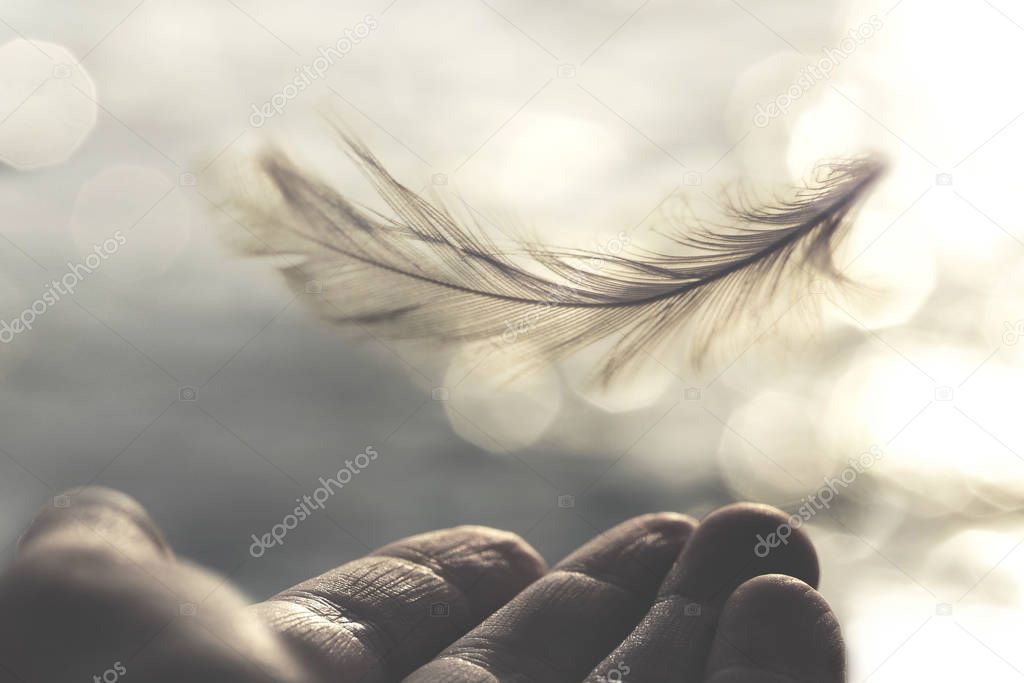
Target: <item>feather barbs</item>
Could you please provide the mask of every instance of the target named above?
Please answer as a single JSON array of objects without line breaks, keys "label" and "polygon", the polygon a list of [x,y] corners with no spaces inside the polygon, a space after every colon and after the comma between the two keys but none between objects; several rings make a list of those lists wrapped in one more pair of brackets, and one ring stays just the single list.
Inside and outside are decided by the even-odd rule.
[{"label": "feather barbs", "polygon": [[244,249],[253,254],[290,256],[289,264],[281,269],[292,285],[303,289],[310,280],[323,284],[314,295],[318,313],[334,323],[366,326],[382,338],[430,340],[443,343],[493,340],[519,349],[524,366],[558,360],[605,338],[616,339],[597,373],[603,383],[611,382],[644,352],[653,350],[685,324],[691,339],[691,356],[697,363],[737,319],[757,317],[759,309],[790,291],[805,291],[812,279],[844,280],[833,262],[834,250],[849,226],[853,211],[882,174],[885,165],[870,156],[823,167],[816,181],[776,202],[739,201],[725,209],[726,224],[680,232],[671,237],[686,253],[674,254],[635,249],[618,254],[551,247],[526,238],[501,248],[479,226],[457,221],[446,207],[431,203],[396,180],[361,142],[342,133],[345,148],[389,209],[388,215],[355,205],[329,184],[299,168],[278,150],[266,151],[259,164],[260,175],[275,199],[235,197],[250,238]]}]

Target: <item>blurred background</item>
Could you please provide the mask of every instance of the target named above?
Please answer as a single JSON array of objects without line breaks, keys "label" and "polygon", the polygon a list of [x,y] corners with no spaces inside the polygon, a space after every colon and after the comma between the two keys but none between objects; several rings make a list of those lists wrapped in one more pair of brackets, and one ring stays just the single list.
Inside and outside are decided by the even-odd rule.
[{"label": "blurred background", "polygon": [[[854,682],[1024,678],[1021,596],[1024,574],[1024,430],[1020,418],[1024,368],[1024,228],[1016,205],[1024,94],[1014,78],[1024,60],[1024,9],[1008,0],[832,0],[810,4],[786,0],[531,2],[524,0],[370,0],[276,3],[265,0],[108,0],[90,5],[0,0],[0,506],[0,543],[6,560],[33,512],[69,487],[93,482],[126,490],[145,505],[179,551],[226,574],[257,599],[403,535],[469,522],[519,532],[551,561],[627,516],[665,508],[699,515],[735,499],[764,501],[804,515],[825,567],[822,591],[837,609],[848,637]],[[270,139],[358,200],[380,205],[322,122],[324,110],[341,116],[406,185],[473,209],[490,231],[523,226],[550,243],[602,250],[655,245],[738,184],[768,192],[807,181],[818,161],[872,151],[888,158],[892,170],[864,207],[837,263],[870,294],[850,297],[823,285],[788,301],[773,318],[695,371],[675,344],[659,348],[627,380],[600,391],[586,380],[597,350],[508,383],[500,347],[433,350],[397,345],[322,324],[266,263],[241,259],[222,244],[224,182]],[[342,465],[370,446],[380,455],[278,546],[255,558],[249,547]]]}]

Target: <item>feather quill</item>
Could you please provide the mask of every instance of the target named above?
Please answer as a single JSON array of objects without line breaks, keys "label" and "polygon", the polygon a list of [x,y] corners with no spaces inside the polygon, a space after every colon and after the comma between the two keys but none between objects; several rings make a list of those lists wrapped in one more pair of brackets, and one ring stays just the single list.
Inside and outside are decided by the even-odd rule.
[{"label": "feather quill", "polygon": [[885,170],[881,161],[867,157],[820,167],[815,182],[794,191],[789,198],[764,204],[740,200],[727,207],[725,225],[678,232],[671,237],[683,253],[669,254],[637,249],[621,255],[557,248],[522,238],[501,248],[475,221],[458,221],[447,207],[431,203],[396,180],[361,142],[340,131],[347,152],[389,208],[390,216],[352,203],[330,185],[300,168],[274,148],[261,155],[257,168],[262,185],[256,193],[236,195],[234,200],[247,236],[241,247],[250,254],[289,257],[281,270],[293,287],[309,291],[308,282],[319,283],[313,294],[318,312],[333,324],[367,326],[376,337],[456,342],[503,340],[521,350],[525,364],[558,360],[609,336],[615,340],[597,372],[602,383],[609,383],[645,350],[651,350],[686,323],[691,336],[690,353],[697,363],[737,319],[751,317],[789,291],[807,292],[812,279],[845,280],[833,262],[834,251],[849,226],[852,212]]}]

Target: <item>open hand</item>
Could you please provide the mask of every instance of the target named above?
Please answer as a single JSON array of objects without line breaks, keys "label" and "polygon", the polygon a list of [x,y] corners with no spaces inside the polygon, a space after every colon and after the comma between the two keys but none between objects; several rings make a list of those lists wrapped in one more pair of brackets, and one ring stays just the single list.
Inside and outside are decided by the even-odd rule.
[{"label": "open hand", "polygon": [[482,527],[459,527],[403,539],[250,607],[224,578],[175,557],[153,522],[135,501],[112,490],[92,488],[69,492],[70,506],[44,508],[21,540],[17,560],[0,578],[0,681],[6,683],[86,681],[327,683],[408,681],[413,683],[584,682],[836,683],[844,680],[844,654],[838,623],[817,592],[818,564],[811,544],[799,530],[762,558],[754,546],[786,523],[784,514],[765,506],[735,505],[716,511],[700,522],[670,512],[637,517],[599,535],[548,571],[539,555],[517,535]]}]

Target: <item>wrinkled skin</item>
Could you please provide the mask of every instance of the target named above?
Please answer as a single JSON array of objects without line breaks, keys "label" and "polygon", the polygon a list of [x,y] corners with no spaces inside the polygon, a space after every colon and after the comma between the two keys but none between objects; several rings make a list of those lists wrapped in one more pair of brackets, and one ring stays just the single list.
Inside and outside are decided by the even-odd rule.
[{"label": "wrinkled skin", "polygon": [[481,682],[595,683],[599,682],[834,683],[845,680],[843,646],[838,623],[817,591],[818,563],[810,542],[798,531],[762,559],[753,552],[757,535],[767,536],[786,520],[780,512],[763,506],[734,505],[716,511],[700,522],[670,512],[636,517],[600,535],[550,569],[530,546],[514,534],[481,527],[459,527],[403,539],[250,607],[224,578],[175,557],[153,522],[135,501],[118,492],[96,488],[71,491],[69,507],[43,509],[21,540],[16,561],[0,578],[0,682],[75,681],[218,682]]}]

